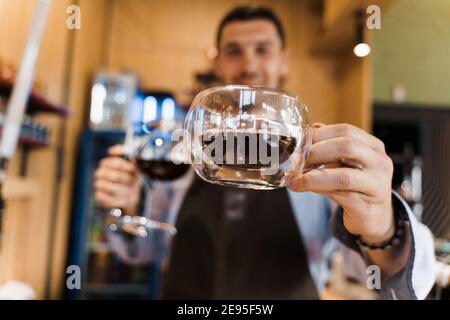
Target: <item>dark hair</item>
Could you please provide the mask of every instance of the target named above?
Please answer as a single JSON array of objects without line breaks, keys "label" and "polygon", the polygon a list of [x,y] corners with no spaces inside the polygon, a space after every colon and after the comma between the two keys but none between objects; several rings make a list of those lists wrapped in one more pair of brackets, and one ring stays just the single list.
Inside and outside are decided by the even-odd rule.
[{"label": "dark hair", "polygon": [[238,6],[233,9],[225,15],[219,25],[216,37],[216,45],[218,49],[220,42],[222,36],[223,30],[226,25],[232,22],[241,21],[246,21],[260,19],[267,20],[273,23],[276,28],[278,34],[280,38],[283,49],[286,45],[286,41],[284,29],[277,15],[270,9],[265,7],[257,6],[250,6],[247,5],[243,6]]}]

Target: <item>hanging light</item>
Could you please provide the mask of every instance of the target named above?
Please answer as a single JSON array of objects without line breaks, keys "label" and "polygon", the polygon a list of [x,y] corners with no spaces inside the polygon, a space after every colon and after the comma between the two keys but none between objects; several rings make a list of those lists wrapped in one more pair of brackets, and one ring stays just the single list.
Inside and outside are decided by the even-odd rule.
[{"label": "hanging light", "polygon": [[364,40],[364,15],[363,11],[358,11],[356,15],[356,44],[353,49],[353,53],[358,57],[364,57],[368,56],[371,52],[371,48],[369,44],[367,44]]}]

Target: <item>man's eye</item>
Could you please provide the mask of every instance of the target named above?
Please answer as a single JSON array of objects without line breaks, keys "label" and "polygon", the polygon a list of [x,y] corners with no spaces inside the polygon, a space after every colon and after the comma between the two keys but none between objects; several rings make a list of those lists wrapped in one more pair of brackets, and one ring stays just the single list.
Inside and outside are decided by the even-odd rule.
[{"label": "man's eye", "polygon": [[233,49],[229,49],[226,51],[226,55],[229,56],[237,56],[241,54],[241,51],[240,50],[236,48],[231,48]]},{"label": "man's eye", "polygon": [[256,52],[259,55],[265,55],[269,53],[269,49],[266,47],[257,47]]}]

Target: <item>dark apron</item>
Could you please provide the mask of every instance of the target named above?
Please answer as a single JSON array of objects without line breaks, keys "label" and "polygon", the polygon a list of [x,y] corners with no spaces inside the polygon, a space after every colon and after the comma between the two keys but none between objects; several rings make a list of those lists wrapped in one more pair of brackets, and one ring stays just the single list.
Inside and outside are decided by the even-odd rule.
[{"label": "dark apron", "polygon": [[197,177],[186,196],[178,216],[176,227],[179,233],[173,238],[168,270],[163,282],[162,299],[318,299],[318,295],[309,271],[303,242],[295,220],[286,189],[268,191],[228,188],[207,183]]}]

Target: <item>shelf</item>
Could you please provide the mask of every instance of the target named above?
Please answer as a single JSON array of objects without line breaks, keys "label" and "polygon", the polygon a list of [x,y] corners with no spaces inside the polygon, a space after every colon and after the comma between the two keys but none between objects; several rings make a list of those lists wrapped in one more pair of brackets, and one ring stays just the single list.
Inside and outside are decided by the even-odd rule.
[{"label": "shelf", "polygon": [[31,147],[36,148],[48,147],[49,145],[46,143],[41,142],[30,138],[24,137],[20,137],[19,140],[19,144],[23,146]]},{"label": "shelf", "polygon": [[[40,140],[34,139],[23,135],[23,128],[22,126],[22,131],[20,136],[19,137],[19,141],[18,141],[20,146],[24,146],[28,147],[37,148],[47,147],[50,145],[49,144]],[[1,126],[2,124],[2,120],[0,120],[0,138],[1,136],[2,130]]]},{"label": "shelf", "polygon": [[[49,101],[44,97],[38,93],[32,92],[29,99],[27,107],[27,113],[30,114],[41,112],[51,113],[66,117],[69,115],[69,111],[62,106],[53,103]],[[0,96],[10,97],[9,96],[11,93],[13,87],[13,83],[9,80],[4,79],[0,77]]]}]

